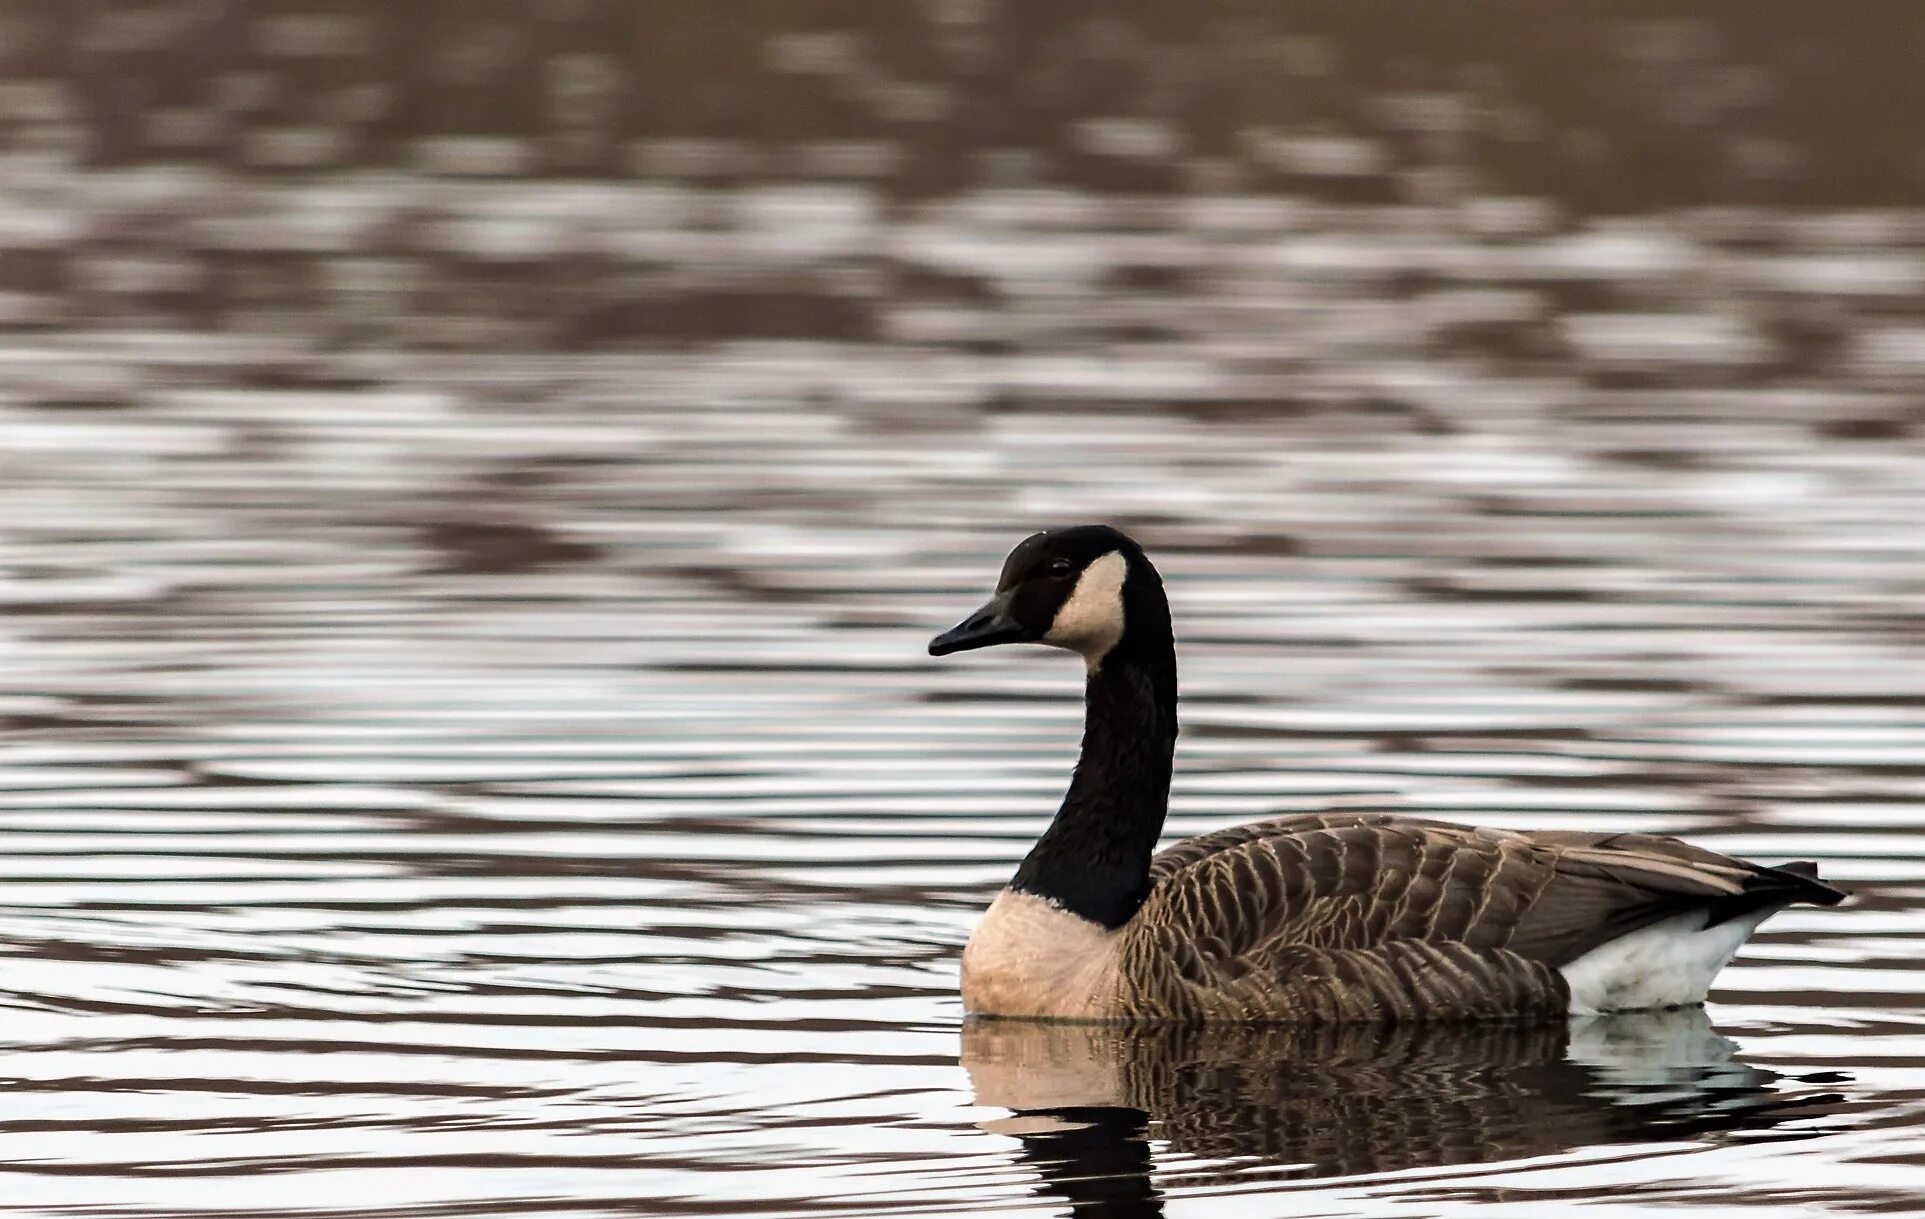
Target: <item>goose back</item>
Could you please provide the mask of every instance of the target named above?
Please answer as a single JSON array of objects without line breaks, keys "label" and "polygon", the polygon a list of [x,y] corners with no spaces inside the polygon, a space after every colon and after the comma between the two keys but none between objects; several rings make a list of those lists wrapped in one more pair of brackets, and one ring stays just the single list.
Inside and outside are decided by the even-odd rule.
[{"label": "goose back", "polygon": [[[1733,933],[1708,941],[1720,955],[1702,971],[1704,985],[1763,915],[1796,901],[1832,904],[1843,896],[1800,868],[1765,868],[1657,835],[1501,831],[1372,812],[1292,816],[1235,827],[1184,842],[1154,857],[1150,893],[1136,918],[1119,932],[1109,1006],[1119,1014],[1155,1019],[1328,1021],[1450,1019],[1561,1014],[1574,1005],[1572,969],[1590,954],[1648,927],[1685,936],[1729,924]],[[1698,978],[1676,978],[1682,1003],[1702,1000]]]}]

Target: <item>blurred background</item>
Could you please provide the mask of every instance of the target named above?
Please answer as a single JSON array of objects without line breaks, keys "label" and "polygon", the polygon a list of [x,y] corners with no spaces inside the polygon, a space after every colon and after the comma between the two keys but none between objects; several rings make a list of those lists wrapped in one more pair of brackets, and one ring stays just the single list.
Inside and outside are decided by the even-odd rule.
[{"label": "blurred background", "polygon": [[[988,0],[0,3],[0,1076],[0,1186],[20,1214],[961,1213],[1277,1213],[1276,1187],[1344,1213],[1440,1214],[1421,1172],[1392,1189],[1356,1172],[1453,1166],[1450,1195],[1497,1217],[1636,1185],[1615,1214],[1741,1204],[1770,1216],[1899,1207],[1925,1187],[1914,1139],[1925,1104],[1925,837],[1925,58],[1925,10],[1915,3],[1135,3],[1108,7]],[[1138,1046],[1143,1121],[1067,1148],[1000,1130],[958,1063],[954,954],[1061,792],[1081,722],[1074,663],[1016,654],[928,661],[924,641],[981,601],[1008,546],[1036,528],[1097,519],[1134,531],[1170,580],[1187,685],[1172,834],[1340,801],[1506,825],[1657,830],[1761,858],[1818,857],[1858,902],[1779,918],[1725,979],[1712,1018],[1754,1065],[1739,1088],[1716,1037],[1631,1084],[1572,1049],[1423,1046],[1456,1106],[1400,1128],[1157,1075],[1170,1055],[1230,1072],[1254,1052]],[[1464,1141],[1487,1083],[1588,1108],[1526,1111],[1507,1135]],[[1300,1126],[1370,1153],[1344,1167],[1274,1132]],[[1184,1141],[1197,1112],[1231,1116],[1207,1141]],[[1578,1073],[1532,1083],[1541,1052]]]}]

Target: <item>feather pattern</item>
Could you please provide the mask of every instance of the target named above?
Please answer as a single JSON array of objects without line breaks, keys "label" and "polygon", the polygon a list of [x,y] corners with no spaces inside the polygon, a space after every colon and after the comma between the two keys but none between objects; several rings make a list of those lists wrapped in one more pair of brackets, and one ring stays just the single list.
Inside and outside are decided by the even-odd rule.
[{"label": "feather pattern", "polygon": [[1349,1021],[1477,1018],[1562,1014],[1571,1000],[1561,969],[1608,942],[1689,911],[1702,910],[1711,922],[1727,907],[1751,910],[1803,901],[1831,904],[1843,895],[1811,876],[1738,861],[1667,837],[1494,830],[1373,812],[1297,815],[1240,826],[1177,844],[1152,859],[1152,891],[1135,919],[1118,932],[1110,1009],[1148,1019]]}]

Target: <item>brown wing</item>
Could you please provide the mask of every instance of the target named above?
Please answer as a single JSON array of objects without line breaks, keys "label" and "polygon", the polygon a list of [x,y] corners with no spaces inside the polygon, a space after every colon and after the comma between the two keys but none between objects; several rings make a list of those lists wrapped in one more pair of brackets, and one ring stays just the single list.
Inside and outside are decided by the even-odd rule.
[{"label": "brown wing", "polygon": [[1838,892],[1799,872],[1759,867],[1670,839],[1642,835],[1526,834],[1363,812],[1289,817],[1237,827],[1171,847],[1153,862],[1154,888],[1127,929],[1121,972],[1138,1008],[1167,1015],[1296,1019],[1447,1018],[1562,1011],[1568,999],[1557,968],[1607,941],[1686,909],[1705,908],[1714,920],[1768,904],[1839,900]]},{"label": "brown wing", "polygon": [[1834,906],[1846,895],[1818,878],[1815,865],[1807,863],[1767,866],[1726,856],[1669,837],[1620,833],[1540,832],[1519,836],[1555,856],[1554,883],[1526,910],[1508,947],[1560,967],[1596,946],[1684,909],[1705,908],[1710,926],[1763,908],[1803,903]]}]

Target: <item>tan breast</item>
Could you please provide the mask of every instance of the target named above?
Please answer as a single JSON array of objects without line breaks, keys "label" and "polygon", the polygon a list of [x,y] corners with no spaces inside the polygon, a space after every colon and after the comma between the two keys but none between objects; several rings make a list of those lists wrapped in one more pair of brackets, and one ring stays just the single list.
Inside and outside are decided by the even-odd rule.
[{"label": "tan breast", "polygon": [[1099,1019],[1113,1016],[1118,934],[1033,895],[1004,889],[989,907],[963,952],[961,989],[966,1010],[976,1014],[1067,1019]]}]

